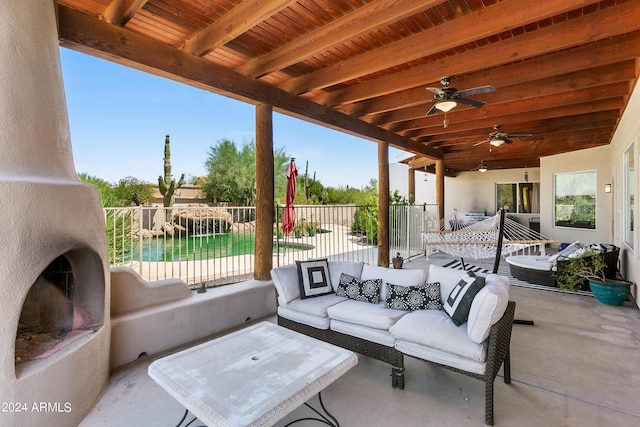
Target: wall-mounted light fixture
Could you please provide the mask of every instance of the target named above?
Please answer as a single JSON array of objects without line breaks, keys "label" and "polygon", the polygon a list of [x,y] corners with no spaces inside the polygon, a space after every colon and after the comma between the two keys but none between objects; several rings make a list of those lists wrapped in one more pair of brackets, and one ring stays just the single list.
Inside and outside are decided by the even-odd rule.
[{"label": "wall-mounted light fixture", "polygon": [[611,193],[611,184],[605,184],[605,193]]}]

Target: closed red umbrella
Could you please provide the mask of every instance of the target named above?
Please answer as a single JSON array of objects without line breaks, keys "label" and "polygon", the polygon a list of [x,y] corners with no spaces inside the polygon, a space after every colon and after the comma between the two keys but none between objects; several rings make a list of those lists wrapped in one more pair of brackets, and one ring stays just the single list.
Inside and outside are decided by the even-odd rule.
[{"label": "closed red umbrella", "polygon": [[296,213],[293,204],[296,191],[296,178],[298,174],[298,170],[296,166],[293,157],[292,159],[286,173],[287,181],[288,179],[286,190],[285,205],[282,222],[283,222],[283,229],[284,233],[290,233],[293,229],[296,219]]}]

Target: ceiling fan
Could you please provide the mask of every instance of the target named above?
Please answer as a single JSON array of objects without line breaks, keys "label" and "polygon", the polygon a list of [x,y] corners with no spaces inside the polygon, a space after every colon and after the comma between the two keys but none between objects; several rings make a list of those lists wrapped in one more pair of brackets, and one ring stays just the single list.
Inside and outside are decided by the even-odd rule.
[{"label": "ceiling fan", "polygon": [[432,102],[436,102],[425,115],[430,115],[435,114],[438,110],[445,113],[456,107],[458,103],[472,106],[477,108],[483,106],[485,102],[467,98],[467,96],[496,91],[494,87],[489,85],[459,91],[453,87],[448,87],[451,81],[451,77],[445,76],[440,81],[443,86],[442,88],[427,87],[426,90],[431,91],[434,95]]},{"label": "ceiling fan", "polygon": [[479,164],[475,170],[476,170],[482,173],[486,172],[490,169],[492,169],[491,167],[484,163],[484,160],[481,160],[480,164]]},{"label": "ceiling fan", "polygon": [[498,147],[505,143],[510,144],[513,142],[510,138],[524,138],[528,139],[533,138],[533,134],[509,134],[499,131],[501,125],[494,125],[493,127],[494,131],[490,133],[488,138],[478,143],[474,144],[474,147],[482,144],[488,141],[493,147]]}]

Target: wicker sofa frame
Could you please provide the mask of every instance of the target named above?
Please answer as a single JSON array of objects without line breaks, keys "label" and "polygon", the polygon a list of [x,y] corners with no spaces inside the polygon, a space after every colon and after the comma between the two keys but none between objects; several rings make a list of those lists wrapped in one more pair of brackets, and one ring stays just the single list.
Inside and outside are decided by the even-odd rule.
[{"label": "wicker sofa frame", "polygon": [[[494,398],[494,382],[500,368],[504,364],[503,374],[505,384],[509,384],[511,380],[510,373],[510,347],[512,328],[514,322],[515,302],[510,300],[502,318],[491,327],[488,339],[486,369],[483,375],[462,370],[449,366],[422,359],[409,355],[408,356],[481,380],[485,383],[485,423],[493,426]],[[390,364],[392,368],[392,388],[404,389],[404,354],[395,348],[372,342],[328,329],[323,330],[290,320],[278,315],[278,324],[292,330]]]}]

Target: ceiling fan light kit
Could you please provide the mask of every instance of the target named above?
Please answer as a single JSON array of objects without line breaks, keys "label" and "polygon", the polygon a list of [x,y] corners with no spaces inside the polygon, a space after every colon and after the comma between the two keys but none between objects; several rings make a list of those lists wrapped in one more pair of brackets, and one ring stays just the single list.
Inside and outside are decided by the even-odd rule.
[{"label": "ceiling fan light kit", "polygon": [[464,104],[478,108],[484,105],[484,102],[468,98],[466,96],[496,91],[494,87],[489,85],[459,91],[453,87],[448,87],[451,81],[451,77],[445,76],[440,81],[443,87],[439,88],[429,87],[425,88],[433,93],[432,106],[426,114],[427,115],[435,114],[438,110],[445,113],[445,118],[443,122],[445,129],[448,124],[446,113],[450,111],[459,104]]},{"label": "ceiling fan light kit", "polygon": [[448,112],[457,106],[457,102],[449,100],[448,101],[444,101],[438,102],[435,106],[437,109],[443,112]]},{"label": "ceiling fan light kit", "polygon": [[501,139],[494,139],[490,141],[490,144],[493,146],[498,147],[505,143],[505,141]]}]

